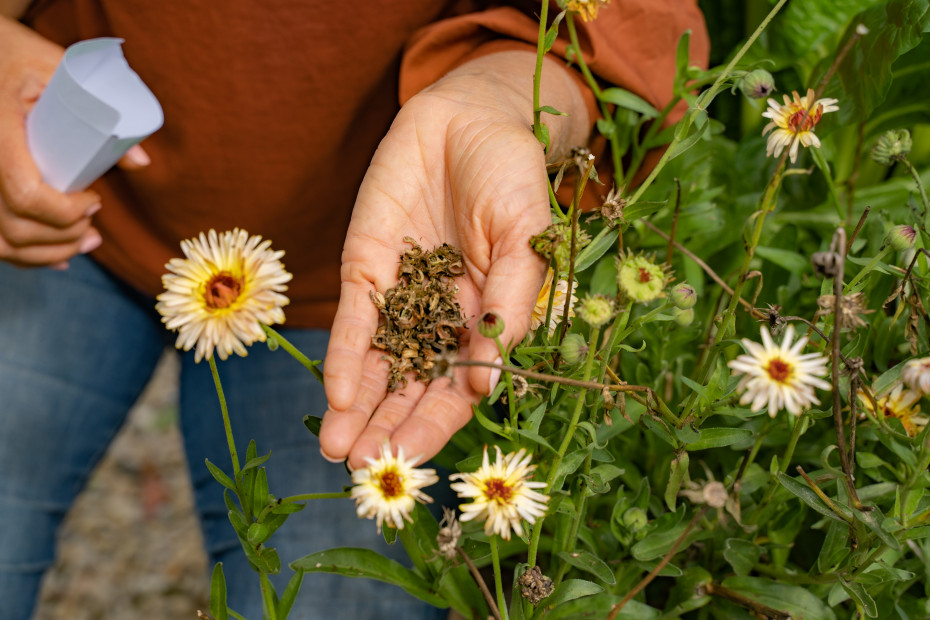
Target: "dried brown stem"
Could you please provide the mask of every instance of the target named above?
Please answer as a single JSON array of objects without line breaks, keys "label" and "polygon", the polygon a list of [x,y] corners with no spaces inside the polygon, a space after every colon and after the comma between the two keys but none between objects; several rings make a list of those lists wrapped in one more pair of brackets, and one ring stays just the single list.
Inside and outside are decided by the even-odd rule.
[{"label": "dried brown stem", "polygon": [[850,250],[853,243],[857,237],[863,226],[871,210],[871,206],[866,206],[856,226],[848,240],[847,245],[846,243],[845,253],[848,254]]},{"label": "dried brown stem", "polygon": [[493,615],[496,620],[502,620],[501,615],[494,598],[480,572],[465,551],[460,547],[456,547],[456,551],[466,564],[468,568],[483,594]]}]

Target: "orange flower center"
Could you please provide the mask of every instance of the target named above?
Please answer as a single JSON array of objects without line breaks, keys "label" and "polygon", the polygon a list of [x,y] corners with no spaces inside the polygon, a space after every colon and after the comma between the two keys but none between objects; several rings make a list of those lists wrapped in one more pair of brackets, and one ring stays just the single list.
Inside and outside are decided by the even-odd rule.
[{"label": "orange flower center", "polygon": [[379,486],[384,496],[389,498],[401,495],[403,491],[403,486],[401,477],[394,471],[388,471],[381,474],[379,481]]},{"label": "orange flower center", "polygon": [[652,276],[647,269],[643,267],[638,267],[639,277],[639,283],[646,283],[651,282]]},{"label": "orange flower center", "polygon": [[773,358],[766,367],[766,371],[771,379],[781,383],[785,383],[792,373],[791,365],[778,358]]},{"label": "orange flower center", "polygon": [[789,116],[787,123],[790,130],[795,134],[809,131],[818,124],[822,116],[822,112],[823,108],[822,104],[818,104],[809,114],[806,109],[800,108]]},{"label": "orange flower center", "polygon": [[242,289],[243,279],[234,277],[229,271],[221,271],[213,276],[207,284],[205,288],[204,298],[208,309],[223,309],[229,307],[239,296]]},{"label": "orange flower center", "polygon": [[506,502],[510,500],[513,495],[513,489],[502,479],[495,478],[490,480],[486,483],[485,494],[489,500],[497,500],[501,502]]}]

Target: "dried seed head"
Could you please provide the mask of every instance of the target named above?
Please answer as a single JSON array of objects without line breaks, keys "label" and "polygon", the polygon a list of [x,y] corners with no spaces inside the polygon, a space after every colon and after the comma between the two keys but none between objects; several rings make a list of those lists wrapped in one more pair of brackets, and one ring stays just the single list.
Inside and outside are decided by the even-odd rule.
[{"label": "dried seed head", "polygon": [[514,392],[514,398],[519,399],[526,395],[529,387],[528,382],[523,376],[517,375],[513,375],[512,380]]},{"label": "dried seed head", "polygon": [[462,534],[462,527],[456,516],[455,510],[443,506],[443,517],[437,537],[438,554],[450,560],[456,557],[459,540]]},{"label": "dried seed head", "polygon": [[623,220],[623,211],[627,203],[625,199],[621,197],[623,189],[614,187],[609,192],[599,210],[600,215],[606,220],[608,224],[613,225],[619,220]]},{"label": "dried seed head", "polygon": [[576,307],[576,315],[592,327],[598,328],[604,325],[611,320],[614,315],[614,307],[612,301],[605,296],[600,294],[594,295],[588,294]]},{"label": "dried seed head", "polygon": [[521,595],[535,607],[544,599],[552,594],[554,588],[552,580],[543,574],[539,566],[533,566],[525,571],[518,579],[519,586],[522,586]]},{"label": "dried seed head", "polygon": [[715,481],[710,481],[702,488],[702,495],[704,503],[714,508],[721,508],[725,506],[728,496],[725,486],[721,482]]},{"label": "dried seed head", "polygon": [[823,278],[834,278],[839,272],[839,266],[841,263],[841,258],[837,252],[817,252],[811,255],[811,261],[816,273]]}]

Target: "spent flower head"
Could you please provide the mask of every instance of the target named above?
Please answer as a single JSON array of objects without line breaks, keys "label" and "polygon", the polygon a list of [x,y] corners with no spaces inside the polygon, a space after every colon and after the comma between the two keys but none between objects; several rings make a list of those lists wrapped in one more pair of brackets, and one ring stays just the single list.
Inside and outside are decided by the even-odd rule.
[{"label": "spent flower head", "polygon": [[761,115],[772,120],[763,128],[763,135],[772,132],[768,137],[766,155],[779,157],[784,149],[788,147],[790,161],[795,164],[800,144],[807,147],[820,147],[820,140],[814,133],[814,129],[821,119],[823,114],[839,110],[837,99],[825,98],[814,101],[814,90],[809,88],[805,96],[799,96],[796,91],[792,91],[792,99],[785,95],[783,97],[784,104],[780,104],[772,98],[768,99],[768,107]]},{"label": "spent flower head", "polygon": [[392,453],[389,440],[385,440],[380,449],[380,455],[378,459],[366,457],[367,465],[352,472],[352,480],[355,485],[351,491],[351,496],[356,502],[357,515],[362,518],[376,519],[379,533],[384,523],[396,529],[403,529],[405,519],[412,522],[411,513],[415,506],[415,502],[431,503],[433,499],[423,493],[421,489],[437,482],[438,478],[434,469],[414,468],[420,457],[405,459],[402,446],[398,448],[396,458]]},{"label": "spent flower head", "polygon": [[596,18],[600,8],[608,4],[610,0],[561,0],[560,5],[567,11],[578,14],[586,22]]},{"label": "spent flower head", "polygon": [[870,156],[873,161],[883,165],[890,166],[899,161],[903,161],[911,151],[912,145],[911,135],[907,129],[895,129],[884,132],[870,151]]},{"label": "spent flower head", "polygon": [[497,535],[508,541],[513,530],[519,536],[523,535],[522,521],[534,523],[536,518],[545,514],[549,497],[535,490],[546,486],[545,482],[534,482],[531,478],[536,466],[530,464],[531,458],[523,448],[505,456],[499,447],[495,446],[496,460],[491,465],[485,445],[481,467],[473,473],[458,473],[450,476],[450,480],[459,480],[450,485],[462,499],[472,499],[471,503],[461,504],[462,520],[485,519],[484,531],[488,536]]},{"label": "spent flower head", "polygon": [[614,305],[611,299],[601,294],[590,295],[590,293],[578,303],[576,310],[576,314],[586,323],[592,327],[599,328],[609,322],[614,317]]},{"label": "spent flower head", "polygon": [[640,255],[635,255],[629,252],[618,258],[618,286],[627,298],[637,303],[648,303],[662,296],[668,280],[668,275],[665,269],[650,258]]},{"label": "spent flower head", "polygon": [[[841,296],[839,325],[841,329],[856,329],[868,325],[862,317],[875,311],[866,308],[866,297],[861,291],[853,294]],[[820,317],[833,315],[836,297],[833,293],[820,296],[817,300],[818,310],[815,314],[815,320]]]},{"label": "spent flower head", "polygon": [[801,354],[808,338],[802,337],[795,343],[793,325],[787,325],[781,345],[776,345],[767,328],[761,328],[762,345],[744,338],[742,343],[747,353],[739,356],[727,364],[735,374],[743,375],[736,389],[743,391],[740,404],[749,404],[752,411],[759,411],[767,405],[769,414],[772,418],[783,408],[793,415],[798,415],[813,404],[820,404],[815,394],[815,388],[830,390],[831,384],[820,378],[827,374],[827,359],[818,353]]},{"label": "spent flower head", "polygon": [[257,341],[266,341],[266,336],[261,326],[282,323],[286,320],[282,308],[290,302],[283,293],[292,277],[285,269],[280,260],[284,252],[270,250],[271,242],[238,229],[221,233],[212,230],[196,238],[182,241],[181,249],[186,258],[172,258],[165,267],[169,272],[161,277],[165,291],[157,296],[156,310],[160,313],[167,329],[179,332],[175,347],[188,351],[195,347],[195,362],[211,357],[215,352],[223,361],[232,354],[247,356],[247,346]]}]

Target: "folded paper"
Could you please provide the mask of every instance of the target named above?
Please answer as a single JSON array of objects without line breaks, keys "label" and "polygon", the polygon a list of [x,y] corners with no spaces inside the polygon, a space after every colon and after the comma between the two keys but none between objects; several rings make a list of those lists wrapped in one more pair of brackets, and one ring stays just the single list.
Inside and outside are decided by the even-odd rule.
[{"label": "folded paper", "polygon": [[116,163],[128,149],[159,129],[163,122],[163,112],[155,96],[129,66],[122,53],[122,38],[99,38],[80,42],[69,47],[47,86],[28,116],[26,126],[29,149],[46,183],[63,192],[83,190]]}]

